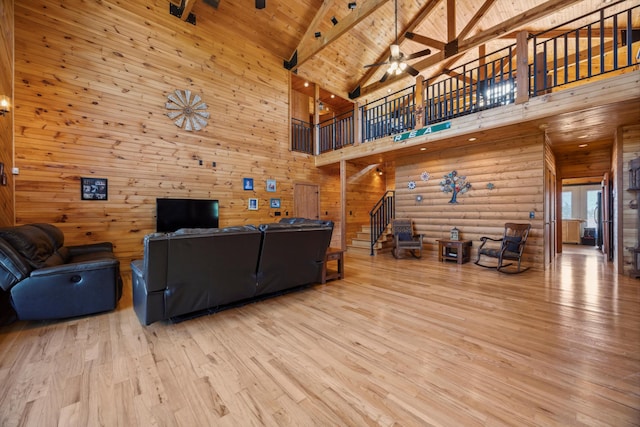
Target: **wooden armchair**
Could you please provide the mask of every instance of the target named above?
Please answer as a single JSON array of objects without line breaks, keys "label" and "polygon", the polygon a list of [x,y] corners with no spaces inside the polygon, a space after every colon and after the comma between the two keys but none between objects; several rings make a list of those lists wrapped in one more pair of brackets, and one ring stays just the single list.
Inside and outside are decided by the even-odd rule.
[{"label": "wooden armchair", "polygon": [[393,243],[393,248],[392,252],[394,257],[398,258],[406,251],[410,251],[411,255],[417,258],[421,258],[423,243],[423,235],[414,233],[412,221],[408,219],[395,219],[392,221]]},{"label": "wooden armchair", "polygon": [[[521,268],[521,259],[530,230],[531,224],[505,223],[504,236],[500,239],[495,239],[488,237],[480,237],[482,242],[478,250],[477,258],[474,264],[489,268],[495,268],[500,272],[513,274],[523,272],[529,268]],[[481,263],[481,257],[496,258],[498,263],[485,264]],[[505,264],[504,261],[517,261],[517,269],[503,269],[514,264],[511,262]]]}]

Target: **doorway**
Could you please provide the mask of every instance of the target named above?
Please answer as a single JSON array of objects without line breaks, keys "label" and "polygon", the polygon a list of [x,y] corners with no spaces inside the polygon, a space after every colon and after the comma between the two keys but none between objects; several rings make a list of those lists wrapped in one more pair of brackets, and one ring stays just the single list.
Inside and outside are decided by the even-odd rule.
[{"label": "doorway", "polygon": [[319,186],[315,184],[294,184],[294,217],[299,217],[311,219],[319,219],[320,210],[319,195]]}]

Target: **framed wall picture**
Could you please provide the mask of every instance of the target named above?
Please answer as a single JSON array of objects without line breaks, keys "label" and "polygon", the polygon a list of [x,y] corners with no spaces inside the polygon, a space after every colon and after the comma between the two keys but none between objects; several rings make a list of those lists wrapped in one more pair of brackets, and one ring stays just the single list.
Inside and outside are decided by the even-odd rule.
[{"label": "framed wall picture", "polygon": [[270,207],[273,208],[280,208],[281,206],[281,202],[279,198],[271,198],[270,201]]},{"label": "framed wall picture", "polygon": [[108,180],[105,178],[95,178],[81,177],[81,200],[108,200]]},{"label": "framed wall picture", "polygon": [[249,198],[248,203],[248,209],[251,210],[258,210],[258,199],[256,198]]},{"label": "framed wall picture", "polygon": [[274,180],[268,179],[270,180],[266,180],[266,190],[269,192],[276,192],[276,180]]},{"label": "framed wall picture", "polygon": [[243,189],[246,190],[252,190],[254,189],[254,185],[253,178],[243,178]]}]

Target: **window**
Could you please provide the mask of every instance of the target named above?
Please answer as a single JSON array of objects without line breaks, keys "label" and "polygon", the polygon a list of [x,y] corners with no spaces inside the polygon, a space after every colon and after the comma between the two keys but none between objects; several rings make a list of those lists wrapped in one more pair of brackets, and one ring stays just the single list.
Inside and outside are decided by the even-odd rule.
[{"label": "window", "polygon": [[587,220],[586,227],[593,228],[597,228],[597,223],[596,221],[598,196],[601,192],[597,190],[588,190],[587,193],[587,204],[586,209],[587,207],[586,218]]},{"label": "window", "polygon": [[568,219],[572,218],[572,192],[570,191],[563,191],[562,194],[562,219]]}]

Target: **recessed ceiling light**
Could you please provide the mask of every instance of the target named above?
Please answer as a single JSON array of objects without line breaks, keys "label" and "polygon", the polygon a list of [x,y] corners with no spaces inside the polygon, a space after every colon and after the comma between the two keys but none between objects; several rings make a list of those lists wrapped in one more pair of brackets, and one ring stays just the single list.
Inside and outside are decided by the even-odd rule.
[{"label": "recessed ceiling light", "polygon": [[335,98],[335,95],[333,94],[332,93],[330,97],[332,98]]},{"label": "recessed ceiling light", "polygon": [[427,148],[424,147],[420,148],[420,151],[426,151],[426,149]]},{"label": "recessed ceiling light", "polygon": [[588,135],[581,135],[576,138],[580,139],[584,139],[588,137]]},{"label": "recessed ceiling light", "polygon": [[304,87],[308,87],[309,85],[308,81],[307,83],[306,81],[304,84]]},{"label": "recessed ceiling light", "polygon": [[475,137],[471,137],[467,140],[471,142],[478,140],[477,139],[476,137]]},{"label": "recessed ceiling light", "polygon": [[579,148],[584,148],[588,146],[589,145],[585,143],[583,144],[578,145]]}]

